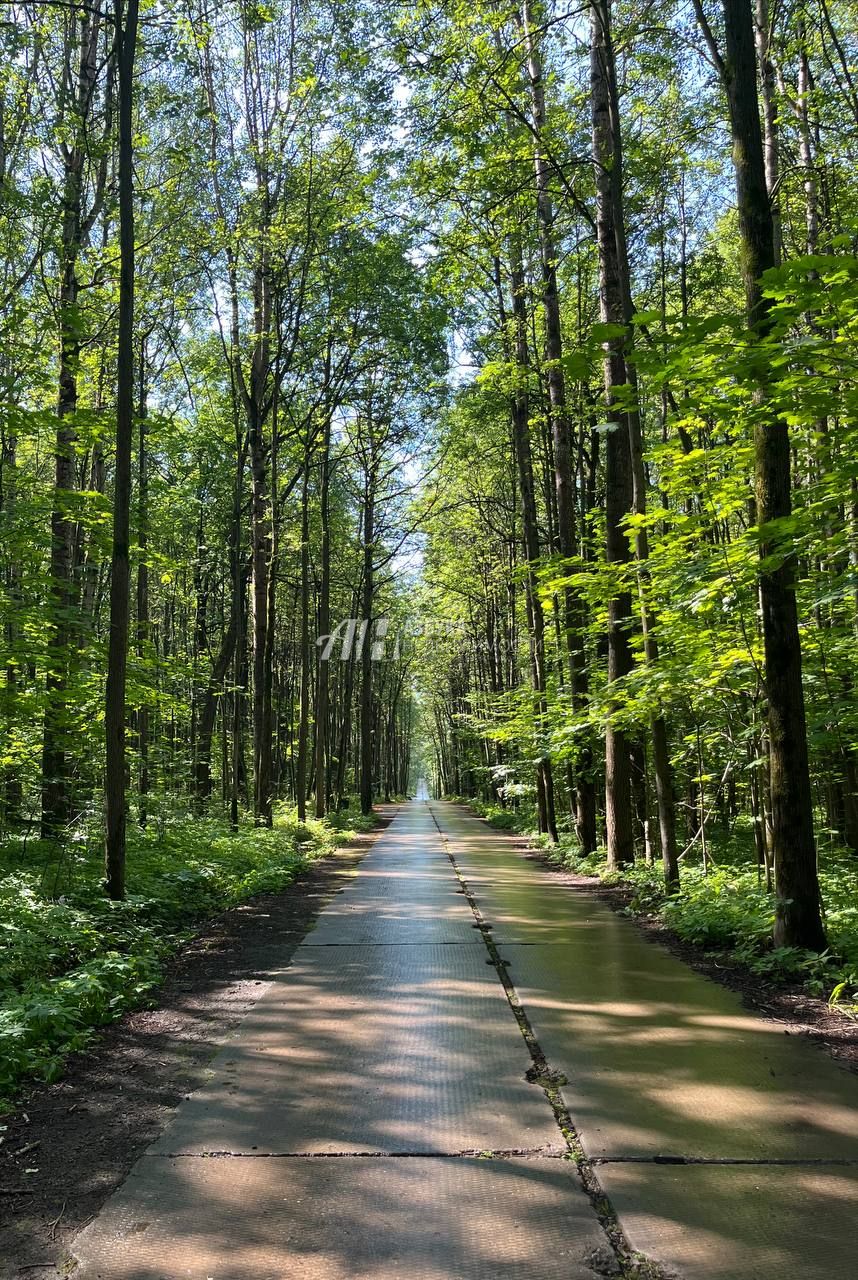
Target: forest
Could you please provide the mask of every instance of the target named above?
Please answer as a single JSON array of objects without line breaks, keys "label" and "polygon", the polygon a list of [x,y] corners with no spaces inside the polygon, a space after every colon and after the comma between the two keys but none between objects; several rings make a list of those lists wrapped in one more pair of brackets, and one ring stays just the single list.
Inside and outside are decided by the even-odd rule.
[{"label": "forest", "polygon": [[4,4],[0,28],[0,816],[0,1097],[34,1074],[51,1080],[96,1028],[148,997],[166,959],[211,913],[288,884],[315,857],[373,823],[373,805],[408,795],[422,778],[501,828],[526,833],[552,860],[630,885],[631,909],[659,914],[686,940],[731,951],[760,976],[799,980],[846,1012],[858,1009],[858,22],[852,0],[545,0],[418,0],[402,5],[355,0],[50,0]]}]

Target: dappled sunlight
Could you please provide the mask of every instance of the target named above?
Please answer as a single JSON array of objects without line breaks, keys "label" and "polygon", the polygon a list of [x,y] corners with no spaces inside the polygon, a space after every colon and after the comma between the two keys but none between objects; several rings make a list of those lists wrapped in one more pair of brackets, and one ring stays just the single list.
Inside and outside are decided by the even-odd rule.
[{"label": "dappled sunlight", "polygon": [[355,944],[446,943],[470,943],[475,939],[474,917],[458,885],[427,806],[411,806],[401,811],[361,867],[361,873],[320,917],[316,928],[308,935],[307,944],[314,947]]},{"label": "dappled sunlight", "polygon": [[[858,1158],[858,1082],[800,1037],[784,1035],[784,1028],[743,1011],[739,996],[696,973],[601,902],[539,876],[512,844],[460,809],[440,804],[437,810],[455,856],[508,965],[509,974],[547,1058],[569,1081],[562,1091],[586,1151],[593,1156],[649,1156],[661,1154],[738,1158]],[[507,879],[471,878],[470,868],[477,857],[488,864],[493,846],[502,865],[516,858],[530,880],[520,889]]]},{"label": "dappled sunlight", "polygon": [[[858,1212],[858,1168],[815,1169],[790,1166],[704,1165],[676,1167],[624,1164],[600,1166],[599,1177],[621,1217],[631,1247],[660,1260],[683,1276],[711,1280],[745,1280],[750,1277],[794,1280],[852,1280],[855,1274],[855,1223]],[[818,1239],[818,1245],[808,1248],[808,1239]]]},{"label": "dappled sunlight", "polygon": [[[452,1151],[515,1147],[563,1149],[555,1122],[541,1092],[524,1079],[531,1060],[489,958],[427,807],[410,807],[400,813],[364,861],[360,874],[326,909],[289,967],[270,985],[213,1064],[210,1082],[187,1101],[154,1150],[163,1153],[220,1151],[285,1153],[352,1151]],[[383,880],[386,861],[410,847],[416,878],[398,877],[393,887]],[[438,880],[423,876],[429,866]]]},{"label": "dappled sunlight", "polygon": [[336,947],[299,950],[294,967],[265,994],[214,1064],[212,1082],[190,1098],[156,1148],[170,1154],[185,1151],[429,1151],[561,1145],[551,1113],[539,1091],[524,1080],[530,1058],[481,943],[466,946]]},{"label": "dappled sunlight", "polygon": [[399,1280],[414,1277],[431,1280],[533,1280],[536,1258],[541,1280],[595,1280],[589,1261],[604,1248],[604,1238],[570,1164],[561,1161],[389,1160],[156,1160],[143,1159],[105,1217],[85,1232],[76,1245],[85,1278],[99,1274],[89,1261],[109,1249],[111,1280],[164,1280],[164,1256],[171,1257],[170,1279],[184,1275],[195,1280]]},{"label": "dappled sunlight", "polygon": [[[210,1066],[206,1085],[189,1097],[100,1217],[76,1241],[81,1280],[293,1280],[594,1280],[608,1255],[606,1241],[581,1186],[543,1089],[527,1081],[531,1058],[428,807],[408,806],[369,854],[358,876],[330,903],[289,967],[276,974]],[[801,1040],[744,1012],[736,996],[693,972],[598,902],[547,884],[533,868],[491,878],[489,857],[523,860],[508,841],[459,839],[479,824],[446,806],[438,810],[453,854],[487,923],[587,1154],[592,1157],[633,1246],[694,1277],[723,1280],[789,1275],[801,1219],[831,1217],[844,1240],[858,1194],[858,1168],[653,1163],[653,1157],[723,1160],[858,1160],[854,1081]],[[801,1280],[847,1280],[837,1243],[832,1271],[802,1269]],[[469,859],[480,857],[480,876],[469,875]]]},{"label": "dappled sunlight", "polygon": [[[293,1277],[447,1280],[531,1280],[534,1256],[546,1259],[541,1274],[564,1280],[593,1280],[589,1259],[605,1255],[607,1244],[571,1163],[556,1159],[473,1161],[454,1153],[517,1149],[561,1155],[566,1148],[543,1092],[525,1079],[531,1059],[455,875],[426,809],[416,818],[400,816],[368,857],[359,876],[322,914],[318,928],[270,984],[211,1065],[207,1084],[189,1097],[101,1217],[76,1242],[82,1277],[109,1275],[117,1280],[163,1280],[163,1257],[171,1258],[169,1275],[204,1280]],[[385,875],[386,860],[410,847],[416,875]],[[424,918],[442,931],[438,940],[414,941],[414,924]],[[448,939],[448,919],[469,925],[454,943]],[[382,1152],[426,1153],[423,1159],[385,1159]],[[367,923],[377,932],[372,946],[358,942]],[[413,925],[407,940],[397,940],[401,922]]]}]

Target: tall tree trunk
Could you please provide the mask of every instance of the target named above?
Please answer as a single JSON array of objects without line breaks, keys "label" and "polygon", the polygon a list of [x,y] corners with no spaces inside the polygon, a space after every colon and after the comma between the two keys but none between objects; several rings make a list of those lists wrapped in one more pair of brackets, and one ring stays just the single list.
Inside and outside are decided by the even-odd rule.
[{"label": "tall tree trunk", "polygon": [[[360,756],[359,783],[361,812],[366,815],[373,810],[373,714],[372,663],[372,636],[374,597],[375,533],[375,452],[371,445],[364,493],[363,528],[362,622],[360,655],[361,667],[360,710]],[[371,421],[369,427],[371,438],[373,429]]]},{"label": "tall tree trunk", "polygon": [[[330,587],[331,565],[330,524],[330,450],[331,428],[330,414],[326,405],[321,453],[320,480],[321,566],[318,618],[319,634],[326,637],[330,631]],[[326,757],[326,744],[328,731],[330,666],[320,653],[318,663],[315,724],[315,816],[321,818],[326,814],[328,789]]]},{"label": "tall tree trunk", "polygon": [[[663,875],[667,889],[672,890],[679,886],[679,867],[676,837],[675,794],[666,722],[659,710],[649,716],[653,747],[652,760],[655,781]],[[635,532],[635,539],[645,660],[649,666],[655,666],[660,658],[655,630],[656,620],[649,602],[649,543],[646,523],[638,523]],[[635,389],[634,403],[628,415],[633,487],[633,500],[635,515],[646,516],[646,484],[640,416],[637,406],[637,384],[634,368],[627,366],[628,381]]]},{"label": "tall tree trunk", "polygon": [[[527,605],[536,727],[540,739],[544,736],[546,709],[545,629],[542,605],[538,592],[537,571],[540,551],[530,432],[528,385],[529,361],[526,288],[520,245],[516,239],[511,239],[511,280],[517,386],[512,405],[512,423],[522,517],[523,538],[527,563]],[[556,842],[558,838],[555,813],[553,777],[551,763],[540,740],[537,770],[537,793],[540,830]]]},{"label": "tall tree trunk", "polygon": [[[20,605],[20,572],[14,558],[8,558],[5,576],[8,604],[4,626],[6,646],[5,697],[5,719],[10,730],[19,719],[18,696],[18,677],[19,667],[17,610]],[[16,435],[7,435],[0,425],[0,511],[9,523],[13,522],[18,493],[17,439]],[[20,761],[11,759],[3,767],[3,814],[6,821],[14,823],[20,822],[23,793]]]},{"label": "tall tree trunk", "polygon": [[245,576],[242,566],[242,524],[244,477],[247,447],[236,412],[235,431],[236,456],[232,498],[231,544],[229,549],[232,596],[232,623],[235,634],[233,661],[231,710],[232,730],[232,746],[229,789],[230,825],[233,831],[238,830],[239,816],[239,798],[243,763],[242,716],[244,701],[245,646],[246,642],[245,609],[246,593]]},{"label": "tall tree trunk", "polygon": [[[139,379],[138,478],[138,536],[139,558],[137,570],[136,614],[137,620],[136,644],[138,658],[142,666],[145,660],[149,630],[148,506],[147,405],[146,346],[145,339],[141,346]],[[137,716],[139,764],[138,785],[138,821],[141,828],[145,829],[148,817],[147,807],[150,786],[149,755],[150,708],[145,698],[139,708]]]},{"label": "tall tree trunk", "polygon": [[263,435],[262,411],[259,398],[254,396],[248,428],[252,489],[251,500],[251,553],[252,571],[251,586],[252,608],[254,788],[254,815],[258,824],[268,826],[272,825],[272,734],[271,709],[267,679],[267,658],[269,611],[269,579],[272,544],[270,497],[269,455]]},{"label": "tall tree trunk", "polygon": [[[355,655],[352,647],[346,659],[340,659],[345,662],[344,676],[340,682],[342,689],[340,701],[341,722],[338,746],[336,784],[337,810],[346,808],[346,785],[348,774],[348,761],[351,738],[354,696],[354,681]],[[357,599],[352,604],[357,606]]]},{"label": "tall tree trunk", "polygon": [[780,148],[777,112],[775,69],[770,54],[770,48],[772,32],[768,0],[755,0],[756,8],[755,39],[759,65],[760,85],[763,108],[763,140],[766,187],[771,208],[774,258],[775,265],[779,264],[781,259],[782,239],[779,186],[780,174]]},{"label": "tall tree trunk", "polygon": [[[554,211],[550,188],[550,170],[541,142],[546,124],[546,111],[543,70],[530,0],[524,0],[523,15],[535,141],[534,152],[536,200],[542,270],[542,299],[545,333],[545,356],[552,434],[557,523],[557,545],[562,556],[571,560],[578,552],[575,523],[575,490],[571,459],[571,432],[562,359],[563,347],[556,267],[557,251],[554,236]],[[588,676],[583,645],[583,620],[581,602],[570,587],[563,594],[563,627],[573,708],[580,715],[586,711],[588,696]],[[583,851],[588,854],[596,848],[596,806],[591,743],[585,736],[580,743],[574,777],[576,831]]]},{"label": "tall tree trunk", "polygon": [[197,729],[197,744],[194,763],[195,773],[195,792],[198,805],[202,807],[211,794],[212,785],[211,774],[211,759],[212,743],[218,708],[218,698],[222,693],[222,687],[234,655],[236,636],[236,623],[235,610],[231,608],[229,622],[216,658],[202,699]]},{"label": "tall tree trunk", "polygon": [[[789,430],[786,421],[768,408],[765,374],[760,366],[756,396],[759,408],[754,434],[756,503],[761,546],[760,592],[765,661],[771,782],[772,832],[777,902],[774,936],[776,944],[823,950],[825,943],[817,869],[795,583],[795,556],[791,547],[772,534],[773,522],[788,522],[791,512],[791,470]],[[748,325],[762,339],[771,329],[770,304],[762,294],[761,275],[775,264],[774,230],[766,183],[757,89],[757,73],[751,0],[723,0],[725,27],[725,56],[720,66],[729,104]]]},{"label": "tall tree trunk", "polygon": [[806,253],[812,255],[817,253],[819,240],[819,202],[811,131],[810,100],[812,85],[805,24],[803,19],[798,24],[799,54],[798,95],[796,107],[799,130],[799,150],[805,199]]},{"label": "tall tree trunk", "polygon": [[130,530],[131,468],[135,371],[133,342],[135,246],[134,242],[133,133],[134,70],[138,19],[138,0],[117,0],[115,14],[118,49],[118,101],[119,135],[118,153],[120,274],[117,361],[117,397],[112,566],[110,597],[110,627],[105,705],[106,768],[105,779],[106,826],[106,888],[111,899],[123,899],[125,891],[126,827],[126,793],[125,708],[129,620],[130,570],[129,548]]},{"label": "tall tree trunk", "polygon": [[301,507],[300,602],[300,681],[298,743],[296,781],[296,797],[299,822],[306,822],[308,782],[308,759],[311,673],[310,666],[309,616],[310,610],[309,559],[309,475],[310,471],[309,424],[308,439],[305,444]]},{"label": "tall tree trunk", "polygon": [[[607,324],[625,325],[625,312],[615,214],[621,198],[622,174],[617,121],[613,113],[611,87],[615,77],[610,25],[609,0],[598,0],[590,9],[591,49],[591,98],[601,321]],[[624,523],[633,508],[633,480],[628,421],[618,402],[618,389],[627,383],[623,337],[614,336],[605,341],[604,380],[607,425],[604,466],[608,564],[623,569],[632,556]],[[612,714],[606,728],[606,812],[608,865],[616,869],[634,861],[634,835],[629,742]],[[632,614],[630,591],[624,583],[614,590],[608,612],[608,682],[613,685],[631,672],[633,660],[629,637]]]},{"label": "tall tree trunk", "polygon": [[265,822],[270,826],[273,822],[273,800],[280,782],[280,775],[275,749],[274,684],[275,673],[274,666],[277,608],[277,570],[280,535],[280,511],[278,495],[278,454],[279,432],[278,422],[279,360],[275,364],[271,437],[270,470],[270,552],[268,570],[267,609],[268,613],[265,637],[263,703],[267,748],[269,756],[269,804]]},{"label": "tall tree trunk", "polygon": [[66,72],[75,83],[75,100],[69,115],[77,135],[63,153],[63,198],[59,260],[60,282],[58,306],[59,334],[59,366],[54,495],[51,523],[49,634],[46,675],[42,757],[41,834],[44,839],[57,839],[69,817],[68,717],[67,692],[73,626],[71,620],[75,605],[73,575],[75,526],[69,511],[69,496],[75,487],[76,416],[81,342],[78,263],[84,240],[84,168],[87,154],[85,137],[98,74],[98,49],[101,19],[96,13],[87,13],[81,20],[78,64],[72,71],[73,47],[69,50]]}]

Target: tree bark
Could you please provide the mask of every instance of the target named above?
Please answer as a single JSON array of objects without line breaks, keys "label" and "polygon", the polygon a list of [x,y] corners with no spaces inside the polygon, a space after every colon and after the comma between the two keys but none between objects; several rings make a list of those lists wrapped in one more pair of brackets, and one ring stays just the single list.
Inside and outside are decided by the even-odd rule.
[{"label": "tree bark", "polygon": [[306,821],[307,806],[310,697],[310,675],[309,606],[309,486],[310,456],[309,443],[305,443],[304,453],[304,470],[302,486],[301,516],[300,589],[300,679],[298,744],[296,778],[296,794],[298,821]]},{"label": "tree bark", "polygon": [[369,421],[370,446],[363,502],[363,559],[361,640],[360,656],[361,668],[360,711],[360,798],[361,810],[364,815],[371,813],[373,802],[373,701],[372,678],[372,636],[374,597],[375,533],[375,453],[372,443],[373,423]]},{"label": "tree bark", "polygon": [[775,266],[780,264],[782,240],[779,187],[780,171],[780,147],[775,86],[776,82],[775,71],[770,55],[771,26],[768,0],[756,0],[755,40],[759,66],[760,86],[763,108],[763,139],[766,186],[771,207],[774,260]]},{"label": "tree bark", "polygon": [[[552,435],[557,525],[557,545],[561,555],[570,560],[578,553],[575,516],[575,490],[571,459],[571,433],[562,360],[563,346],[556,266],[557,252],[554,236],[554,212],[550,186],[550,168],[540,142],[547,122],[543,70],[530,0],[524,0],[523,17],[535,141],[534,162],[537,213],[542,271],[542,300],[545,334],[545,355]],[[574,591],[567,587],[563,593],[563,629],[573,707],[580,715],[586,711],[588,696],[588,676],[583,645],[583,620],[581,603]],[[590,854],[596,847],[596,806],[591,743],[587,735],[580,741],[574,775],[576,832],[583,851]]]},{"label": "tree bark", "polygon": [[[5,721],[11,729],[19,718],[18,695],[18,676],[19,666],[17,609],[20,605],[20,573],[14,557],[10,557],[4,574],[9,605],[4,623],[6,647],[5,694]],[[13,522],[18,493],[17,436],[7,435],[0,425],[0,511],[8,521]],[[17,823],[21,820],[23,793],[20,761],[11,761],[3,766],[3,815],[6,822]]]},{"label": "tree bark", "polygon": [[96,89],[101,17],[89,11],[81,19],[78,65],[72,70],[73,47],[68,50],[66,73],[75,83],[75,100],[70,114],[77,135],[63,153],[63,200],[59,260],[60,282],[58,306],[59,334],[59,366],[54,494],[51,520],[50,599],[42,757],[41,834],[44,839],[57,839],[69,818],[68,703],[69,652],[72,644],[74,607],[73,570],[75,527],[68,510],[68,496],[75,488],[76,417],[81,343],[78,264],[85,237],[84,198],[84,170],[87,152],[85,136]]},{"label": "tree bark", "polygon": [[251,475],[251,531],[253,660],[254,815],[258,824],[271,827],[272,821],[271,775],[272,771],[272,723],[266,661],[268,640],[269,608],[269,579],[272,545],[270,497],[269,454],[263,435],[262,411],[260,397],[254,395],[248,425],[248,432]]},{"label": "tree bark", "polygon": [[231,609],[229,622],[218,653],[202,700],[197,731],[197,746],[195,760],[195,793],[200,808],[210,796],[212,787],[211,770],[211,751],[218,706],[218,698],[234,655],[236,636],[236,622],[235,611]]},{"label": "tree bark", "polygon": [[126,804],[125,698],[129,627],[130,567],[129,555],[132,445],[135,372],[133,343],[135,246],[134,241],[133,129],[134,73],[138,18],[138,0],[116,0],[115,14],[118,55],[118,98],[119,140],[118,151],[120,267],[117,366],[117,396],[113,534],[110,600],[110,627],[105,705],[106,770],[105,777],[106,829],[105,859],[107,893],[115,900],[125,896]]},{"label": "tree bark", "polygon": [[[142,665],[145,660],[149,632],[148,508],[147,403],[146,380],[146,342],[141,345],[139,382],[138,471],[138,537],[139,559],[137,568],[136,615],[137,626],[136,641],[138,658]],[[138,823],[142,829],[146,829],[148,816],[147,809],[150,785],[149,752],[150,708],[145,698],[138,709],[137,718],[139,766],[138,781]]]},{"label": "tree bark", "polygon": [[[512,426],[522,518],[522,527],[527,569],[527,606],[536,728],[540,740],[545,732],[546,701],[545,634],[544,615],[538,592],[537,572],[540,550],[529,420],[529,401],[527,381],[530,363],[528,346],[526,288],[520,245],[513,236],[510,244],[512,301],[517,386],[512,405]],[[556,844],[558,837],[555,812],[553,776],[551,763],[541,742],[538,746],[537,777],[537,794],[540,831],[549,835]]]},{"label": "tree bark", "polygon": [[[759,416],[754,431],[756,505],[761,544],[760,593],[765,660],[771,783],[772,834],[777,902],[774,934],[776,946],[792,945],[821,951],[825,946],[817,869],[795,584],[795,555],[788,542],[772,533],[773,522],[787,522],[791,514],[791,470],[789,430],[785,420],[766,407],[767,389],[763,367],[757,371]],[[761,276],[776,263],[774,232],[767,190],[758,100],[753,18],[750,0],[723,0],[725,47],[722,76],[729,104],[748,325],[760,339],[771,331],[770,306],[762,291]]]},{"label": "tree bark", "polygon": [[[596,194],[596,218],[599,265],[600,316],[603,323],[621,326],[626,322],[615,218],[622,186],[621,157],[618,144],[617,121],[612,110],[614,69],[608,0],[600,0],[590,8],[591,50],[591,105]],[[626,382],[623,336],[611,336],[605,341],[604,380],[607,424],[604,467],[608,565],[624,569],[631,557],[629,542],[623,523],[633,509],[633,483],[628,420],[618,403],[618,391]],[[606,800],[607,860],[610,867],[619,868],[634,861],[634,834],[629,743],[614,714],[610,715],[606,731]],[[632,671],[633,659],[628,635],[632,620],[631,593],[623,580],[613,591],[608,610],[608,681],[611,686]]]},{"label": "tree bark", "polygon": [[[321,452],[320,473],[321,571],[319,594],[318,624],[320,637],[330,633],[330,587],[331,565],[330,526],[330,448],[331,428],[330,413],[326,405]],[[326,756],[326,742],[328,730],[330,667],[320,653],[318,663],[315,722],[315,815],[319,818],[324,817],[327,807],[328,788]]]}]

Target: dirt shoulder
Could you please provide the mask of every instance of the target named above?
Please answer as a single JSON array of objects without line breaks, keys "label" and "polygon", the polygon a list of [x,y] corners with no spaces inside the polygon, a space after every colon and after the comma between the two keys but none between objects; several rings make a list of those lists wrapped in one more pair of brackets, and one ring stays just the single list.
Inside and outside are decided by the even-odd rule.
[{"label": "dirt shoulder", "polygon": [[206,922],[197,936],[171,964],[164,982],[154,995],[158,1007],[131,1012],[105,1030],[98,1043],[70,1058],[61,1081],[31,1087],[13,1114],[0,1119],[6,1127],[0,1147],[0,1278],[22,1280],[59,1275],[71,1241],[126,1176],[143,1151],[159,1136],[180,1101],[203,1082],[205,1069],[226,1037],[261,994],[271,973],[287,964],[320,910],[345,883],[371,845],[397,812],[395,805],[379,809],[380,827],[314,864],[282,893],[259,896]]}]

